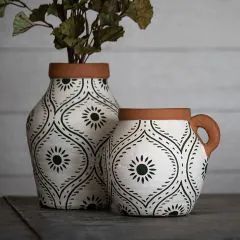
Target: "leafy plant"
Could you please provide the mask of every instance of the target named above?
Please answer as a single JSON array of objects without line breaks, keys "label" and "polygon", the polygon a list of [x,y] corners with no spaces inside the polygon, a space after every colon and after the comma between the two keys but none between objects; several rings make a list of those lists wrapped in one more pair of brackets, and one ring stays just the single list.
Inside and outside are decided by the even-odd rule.
[{"label": "leafy plant", "polygon": [[[26,10],[20,12],[15,16],[13,24],[13,36],[23,33],[34,27],[39,26],[50,28],[52,31],[51,33],[54,37],[54,42],[56,49],[61,49],[66,48],[68,53],[68,59],[70,63],[84,63],[91,54],[101,51],[102,44],[109,41],[116,41],[124,35],[124,28],[120,24],[121,20],[126,17],[128,17],[137,23],[140,29],[144,29],[150,24],[153,14],[153,9],[150,0],[59,0],[54,0],[50,3],[41,5],[35,9],[31,9],[27,4],[20,0],[0,0],[0,17],[3,17],[7,6],[15,6]],[[60,19],[60,24],[57,26],[53,26],[46,18],[51,15]],[[92,14],[95,17],[92,19]]]}]

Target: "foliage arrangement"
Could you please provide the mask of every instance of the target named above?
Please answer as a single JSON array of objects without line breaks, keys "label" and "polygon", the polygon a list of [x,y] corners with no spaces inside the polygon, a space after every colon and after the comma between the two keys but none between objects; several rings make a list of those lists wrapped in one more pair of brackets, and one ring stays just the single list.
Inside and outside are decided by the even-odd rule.
[{"label": "foliage arrangement", "polygon": [[[111,41],[116,41],[124,35],[124,27],[120,25],[121,20],[126,17],[128,17],[137,23],[140,29],[144,29],[150,24],[153,14],[153,9],[150,0],[59,0],[54,0],[49,4],[44,4],[34,9],[30,8],[26,3],[20,0],[0,0],[0,17],[4,17],[5,8],[10,5],[18,7],[24,10],[20,12],[15,16],[13,24],[13,36],[23,33],[36,26],[46,27],[51,29],[51,33],[54,37],[54,44],[57,49],[67,49],[69,63],[85,63],[91,54],[101,51],[101,47],[104,42]],[[56,17],[60,20],[60,24],[58,26],[54,26],[47,19],[49,15]]]}]

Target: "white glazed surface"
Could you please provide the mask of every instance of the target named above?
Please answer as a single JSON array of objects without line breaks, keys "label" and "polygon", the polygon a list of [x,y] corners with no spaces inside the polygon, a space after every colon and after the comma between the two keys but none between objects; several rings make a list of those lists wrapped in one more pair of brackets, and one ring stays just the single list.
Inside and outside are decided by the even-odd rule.
[{"label": "white glazed surface", "polygon": [[103,208],[108,205],[108,200],[106,186],[106,166],[102,160],[101,155],[102,148],[116,126],[118,119],[118,105],[114,98],[111,94],[106,79],[84,79],[51,79],[49,87],[42,99],[30,113],[27,122],[27,135],[37,189],[41,205],[42,204],[49,207],[63,209],[78,209]]},{"label": "white glazed surface", "polygon": [[191,212],[200,194],[204,179],[206,175],[208,160],[205,150],[201,142],[189,125],[188,121],[180,120],[138,120],[121,121],[111,137],[111,155],[107,164],[109,176],[108,190],[111,197],[111,206],[112,210],[125,215],[160,216],[174,216],[185,215]]}]

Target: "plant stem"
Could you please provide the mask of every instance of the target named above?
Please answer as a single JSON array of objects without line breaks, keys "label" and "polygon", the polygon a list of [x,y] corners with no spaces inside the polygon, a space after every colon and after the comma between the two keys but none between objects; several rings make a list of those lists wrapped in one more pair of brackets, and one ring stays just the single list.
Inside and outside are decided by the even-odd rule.
[{"label": "plant stem", "polygon": [[86,62],[90,56],[92,54],[88,54],[86,58],[84,59],[84,63],[86,63]]},{"label": "plant stem", "polygon": [[21,3],[23,7],[27,9],[32,12],[32,9],[29,7],[23,2],[19,0],[16,1],[20,3]]},{"label": "plant stem", "polygon": [[68,57],[68,62],[70,63],[74,63],[75,62],[74,57],[74,52],[73,48],[68,47],[67,49]]},{"label": "plant stem", "polygon": [[47,24],[48,27],[54,29],[53,25],[49,23],[45,20],[43,21],[46,25]]},{"label": "plant stem", "polygon": [[85,18],[86,30],[86,34],[89,35],[89,27],[87,18],[87,14],[86,11],[84,12]]},{"label": "plant stem", "polygon": [[50,28],[50,26],[38,23],[34,23],[33,26],[38,26]]},{"label": "plant stem", "polygon": [[79,61],[80,63],[84,63],[85,54],[83,54],[80,59]]},{"label": "plant stem", "polygon": [[24,8],[24,6],[16,4],[16,3],[11,2],[11,3],[8,4],[22,8]]}]

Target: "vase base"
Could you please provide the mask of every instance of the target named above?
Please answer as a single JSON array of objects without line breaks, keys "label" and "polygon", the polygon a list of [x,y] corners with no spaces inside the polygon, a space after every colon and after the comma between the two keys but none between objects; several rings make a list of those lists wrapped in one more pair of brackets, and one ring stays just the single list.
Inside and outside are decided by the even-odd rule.
[{"label": "vase base", "polygon": [[86,206],[83,206],[82,203],[79,203],[79,205],[73,206],[69,206],[65,207],[67,206],[58,205],[54,206],[46,204],[48,203],[43,203],[40,201],[39,200],[39,204],[41,208],[51,209],[62,210],[85,210],[94,211],[98,210],[96,211],[106,210],[110,208],[107,206],[98,206],[94,204],[90,204]]}]

